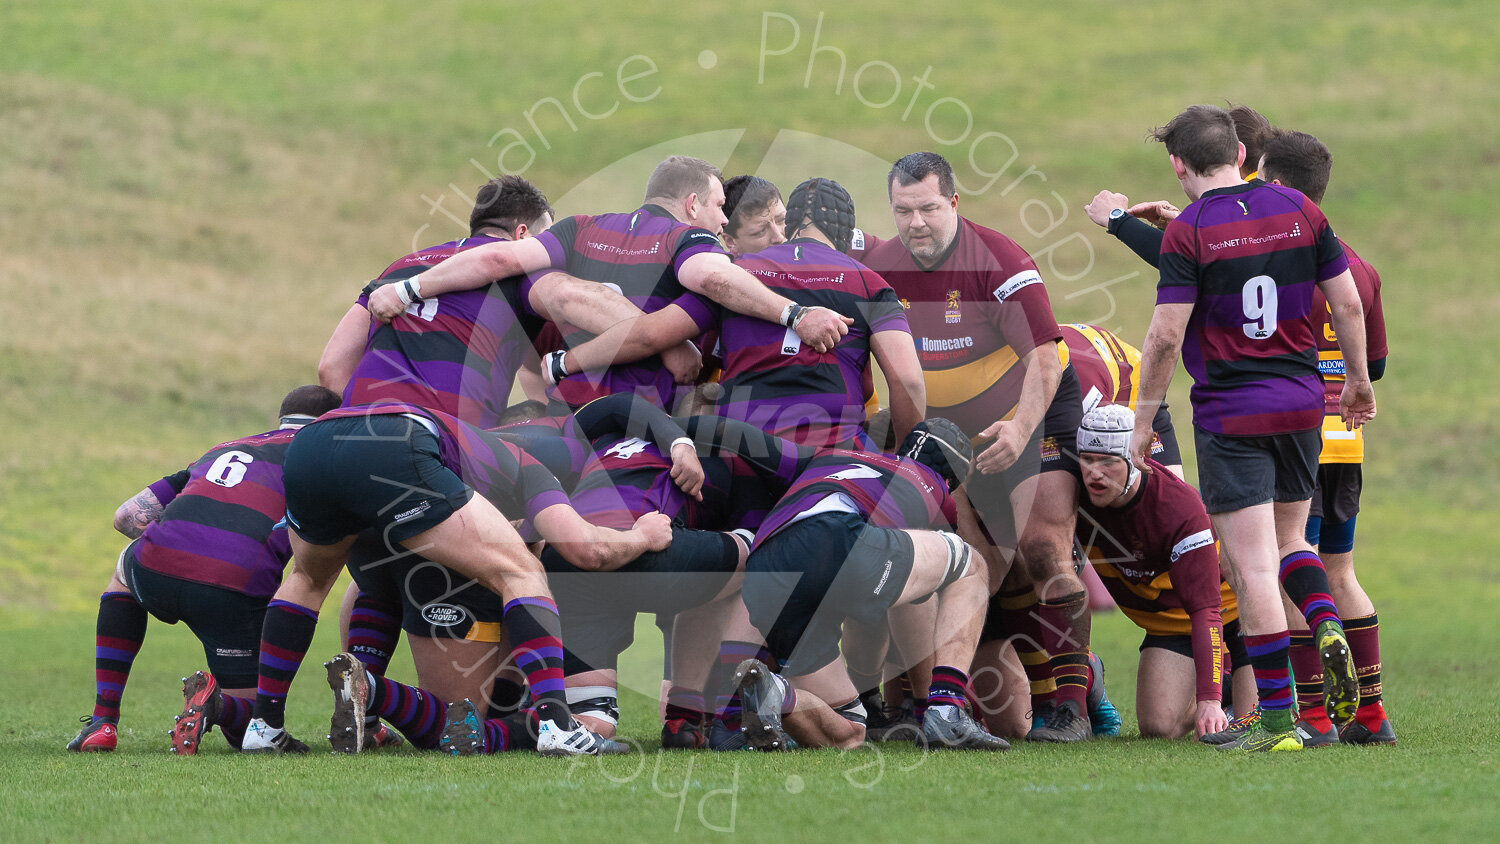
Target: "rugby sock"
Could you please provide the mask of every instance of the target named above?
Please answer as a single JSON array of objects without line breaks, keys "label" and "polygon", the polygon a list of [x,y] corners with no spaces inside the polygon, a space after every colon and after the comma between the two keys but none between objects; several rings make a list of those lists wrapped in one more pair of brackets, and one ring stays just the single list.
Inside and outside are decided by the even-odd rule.
[{"label": "rugby sock", "polygon": [[220,730],[227,742],[236,750],[240,749],[245,731],[252,716],[253,702],[248,699],[221,694],[219,714],[214,723]]},{"label": "rugby sock", "polygon": [[503,677],[497,677],[493,682],[489,698],[487,717],[497,718],[512,714],[520,710],[526,702],[526,689],[524,685]]},{"label": "rugby sock", "polygon": [[1356,713],[1356,720],[1373,732],[1378,732],[1381,722],[1387,718],[1382,699],[1381,661],[1378,638],[1378,619],[1376,613],[1372,615],[1344,620],[1344,625],[1360,684],[1360,705]]},{"label": "rugby sock", "polygon": [[706,690],[714,695],[714,715],[732,730],[740,730],[742,708],[736,691],[731,682],[737,666],[745,659],[756,658],[764,662],[769,660],[769,652],[757,644],[739,641],[726,641],[721,643],[718,659],[712,668]]},{"label": "rugby sock", "polygon": [[1320,624],[1329,622],[1340,625],[1336,606],[1330,594],[1330,587],[1326,571],[1320,558],[1312,551],[1297,551],[1281,559],[1280,566],[1280,582],[1287,595],[1302,613],[1310,630],[1316,631]]},{"label": "rugby sock", "polygon": [[1326,732],[1331,726],[1324,707],[1323,678],[1323,669],[1311,632],[1295,632],[1290,634],[1290,661],[1295,682],[1295,692],[1299,717],[1320,732]]},{"label": "rugby sock", "polygon": [[704,713],[705,705],[704,695],[701,691],[682,689],[675,685],[669,691],[665,714],[667,721],[680,719],[695,723],[701,721]]},{"label": "rugby sock", "polygon": [[539,721],[536,708],[528,708],[502,718],[487,720],[484,724],[484,753],[491,754],[514,750],[536,749],[536,735],[538,731]]},{"label": "rugby sock", "polygon": [[968,677],[962,670],[949,666],[941,665],[934,668],[926,702],[928,706],[950,705],[966,710]]},{"label": "rugby sock", "polygon": [[371,673],[377,676],[383,676],[400,637],[400,607],[393,608],[361,591],[353,606],[348,634],[347,651],[355,655]]},{"label": "rugby sock", "polygon": [[259,653],[259,674],[254,712],[255,717],[261,718],[271,727],[284,728],[285,700],[291,683],[312,642],[318,618],[318,611],[288,601],[272,600],[267,607]]},{"label": "rugby sock", "polygon": [[1033,706],[1055,699],[1057,689],[1051,665],[1051,655],[1041,645],[1041,627],[1037,610],[1038,604],[1034,590],[1028,587],[1010,590],[1003,588],[994,595],[1004,628],[1028,678]]},{"label": "rugby sock", "polygon": [[1060,602],[1038,602],[1036,609],[1042,631],[1041,645],[1051,654],[1051,669],[1056,688],[1056,699],[1059,704],[1069,701],[1076,703],[1078,712],[1087,713],[1086,698],[1089,679],[1088,646],[1091,624],[1085,593],[1080,593]]},{"label": "rugby sock", "polygon": [[1244,641],[1256,681],[1262,722],[1271,732],[1286,732],[1292,728],[1291,710],[1293,699],[1288,661],[1289,641],[1289,631],[1283,630],[1275,633],[1262,635],[1245,635]]},{"label": "rugby sock", "polygon": [[406,737],[414,748],[436,749],[443,730],[447,706],[429,691],[395,682],[372,673],[367,713],[382,718]]},{"label": "rugby sock", "polygon": [[517,667],[525,673],[533,701],[538,705],[550,701],[561,704],[566,711],[561,625],[556,606],[550,597],[533,596],[514,599],[505,604],[503,618],[505,629],[513,646],[513,654]]},{"label": "rugby sock", "polygon": [[96,647],[95,662],[96,700],[93,712],[94,717],[118,720],[120,715],[120,702],[134,660],[142,645],[147,626],[148,614],[128,592],[106,592],[101,595],[96,625]]}]

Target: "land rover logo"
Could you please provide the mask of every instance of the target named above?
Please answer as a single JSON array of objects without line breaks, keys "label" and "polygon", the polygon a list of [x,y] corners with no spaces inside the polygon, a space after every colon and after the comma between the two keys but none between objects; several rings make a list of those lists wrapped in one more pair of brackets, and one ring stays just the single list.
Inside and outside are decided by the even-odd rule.
[{"label": "land rover logo", "polygon": [[423,607],[421,613],[424,619],[435,626],[450,627],[463,623],[467,617],[467,613],[464,608],[450,604],[440,603],[433,603]]}]

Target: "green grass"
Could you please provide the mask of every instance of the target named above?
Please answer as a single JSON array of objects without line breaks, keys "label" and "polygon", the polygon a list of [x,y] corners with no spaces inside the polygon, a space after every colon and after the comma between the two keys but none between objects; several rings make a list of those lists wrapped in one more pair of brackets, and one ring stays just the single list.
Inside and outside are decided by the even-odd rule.
[{"label": "green grass", "polygon": [[[647,3],[626,12],[587,3],[522,9],[468,2],[48,2],[17,0],[0,5],[0,292],[7,314],[0,350],[0,638],[0,839],[307,838],[343,834],[354,817],[366,838],[406,837],[460,821],[492,835],[536,824],[542,838],[718,836],[697,822],[698,802],[713,789],[737,788],[735,833],[747,837],[996,838],[1012,829],[1062,829],[1080,838],[1143,838],[1215,828],[1254,838],[1274,802],[1283,828],[1316,835],[1330,788],[1354,796],[1342,827],[1370,839],[1478,837],[1494,825],[1496,643],[1489,616],[1500,595],[1485,531],[1500,516],[1496,372],[1493,196],[1500,192],[1500,68],[1492,3],[1370,3],[1332,12],[1289,3],[1177,6],[864,3],[858,10],[823,9],[819,53],[808,72],[819,9],[778,6],[801,27],[797,47],[759,62],[763,23],[772,50],[791,44],[790,24],[757,8]],[[852,189],[864,228],[886,235],[883,164],[916,148],[937,148],[958,165],[965,214],[1008,233],[1039,257],[1060,319],[1099,322],[1139,342],[1152,304],[1151,279],[1134,257],[1086,221],[1080,209],[1099,188],[1179,200],[1161,151],[1141,138],[1187,103],[1226,99],[1257,105],[1276,123],[1319,134],[1337,158],[1325,207],[1339,232],[1382,272],[1393,353],[1370,440],[1358,570],[1381,610],[1387,689],[1403,744],[1366,753],[1340,748],[1292,759],[1224,760],[1190,744],[1126,741],[1063,749],[1022,747],[999,759],[890,754],[878,785],[854,786],[872,754],[803,753],[783,758],[666,756],[653,789],[654,755],[598,767],[512,757],[463,762],[409,755],[364,759],[174,759],[161,751],[179,676],[202,661],[186,631],[154,628],[130,688],[128,734],[114,757],[76,758],[58,752],[90,698],[91,610],[119,546],[108,519],[118,502],[222,440],[264,428],[286,389],[312,380],[321,345],[360,285],[401,252],[455,235],[467,194],[496,167],[495,133],[512,128],[536,153],[527,173],[569,214],[634,205],[646,170],[662,150],[713,150],[733,173],[758,169],[783,183],[832,173]],[[1128,705],[1137,633],[1116,615],[1096,624],[1116,697]],[[291,722],[310,736],[326,713],[318,677],[298,683]],[[629,87],[644,103],[621,96],[615,71],[632,56],[649,56],[659,71]],[[646,700],[627,701],[627,735],[654,736]],[[923,121],[941,97],[932,129],[957,137],[965,107],[975,123],[964,143],[941,145]],[[1017,157],[988,184],[1009,154],[996,135],[970,159],[973,136],[1003,132]],[[651,676],[646,640],[632,650],[642,688]],[[609,117],[581,117],[570,98],[580,82],[584,106]],[[708,818],[724,826],[728,800],[718,794]],[[1178,376],[1173,401],[1185,408],[1185,377]],[[890,72],[904,85],[889,107]]]}]

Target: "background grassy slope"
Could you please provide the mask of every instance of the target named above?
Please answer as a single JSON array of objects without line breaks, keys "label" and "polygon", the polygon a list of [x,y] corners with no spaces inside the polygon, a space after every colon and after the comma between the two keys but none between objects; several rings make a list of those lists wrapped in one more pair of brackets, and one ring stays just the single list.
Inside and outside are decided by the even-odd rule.
[{"label": "background grassy slope", "polygon": [[[1494,739],[1472,724],[1496,691],[1490,612],[1500,594],[1481,529],[1494,522],[1498,463],[1493,198],[1500,187],[1499,27],[1489,3],[1383,3],[1311,16],[1300,3],[1259,3],[1251,20],[1226,6],[865,4],[858,11],[688,9],[666,2],[523,10],[476,3],[9,3],[0,6],[0,780],[33,783],[33,800],[0,811],[43,819],[71,805],[85,776],[132,782],[124,754],[113,760],[58,759],[67,724],[34,693],[87,696],[89,612],[116,551],[113,506],[214,443],[263,427],[289,386],[314,380],[318,351],[358,285],[415,244],[440,241],[511,140],[535,153],[527,171],[569,214],[631,203],[649,165],[609,166],[678,137],[721,133],[729,173],[767,166],[784,184],[810,174],[783,165],[786,150],[820,153],[819,169],[933,148],[954,159],[966,190],[963,210],[1012,235],[1042,263],[1060,319],[1098,321],[1139,342],[1149,315],[1152,279],[1126,250],[1091,225],[1080,209],[1100,187],[1139,198],[1181,198],[1158,149],[1142,135],[1190,102],[1248,101],[1279,124],[1315,132],[1334,150],[1337,166],[1325,207],[1341,234],[1382,271],[1393,353],[1372,429],[1360,568],[1382,609],[1391,693],[1409,728],[1399,750],[1382,758],[1380,812],[1366,829],[1451,832],[1494,812],[1464,801],[1482,779],[1491,785]],[[1000,765],[1000,779],[977,780],[978,763],[908,777],[898,789],[838,791],[858,822],[912,824],[911,816],[884,810],[909,793],[917,802],[1005,798],[1027,812],[1083,812],[1099,795],[1161,791],[1172,804],[1204,806],[1224,783],[1281,794],[1283,765],[1222,765],[1190,748],[1028,752]],[[141,713],[172,708],[171,680],[196,661],[182,631],[156,629],[133,693]],[[783,775],[836,762],[766,760],[745,768],[743,818],[767,821]],[[1135,633],[1119,618],[1100,620],[1102,646],[1129,701]],[[860,201],[861,224],[884,236],[879,166],[845,177]],[[417,769],[374,768],[359,793],[375,805]],[[275,785],[239,761],[215,774],[245,795]],[[633,816],[652,835],[671,828],[655,798]],[[403,809],[474,797],[471,779]],[[321,786],[310,786],[290,819],[319,818]],[[180,788],[182,775],[158,760],[157,791]],[[496,785],[546,769],[484,769]],[[1297,763],[1309,784],[1339,764]],[[517,168],[527,149],[513,147],[504,162]]]}]

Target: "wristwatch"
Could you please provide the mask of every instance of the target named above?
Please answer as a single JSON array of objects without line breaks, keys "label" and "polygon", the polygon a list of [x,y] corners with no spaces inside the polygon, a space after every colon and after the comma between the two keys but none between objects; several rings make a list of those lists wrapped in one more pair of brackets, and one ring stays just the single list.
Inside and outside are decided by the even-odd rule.
[{"label": "wristwatch", "polygon": [[1117,233],[1124,220],[1128,215],[1127,211],[1122,208],[1115,208],[1108,214],[1106,229],[1109,234],[1113,235]]}]

